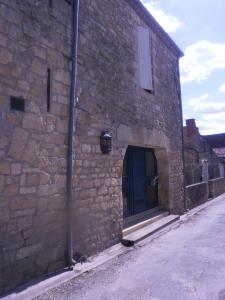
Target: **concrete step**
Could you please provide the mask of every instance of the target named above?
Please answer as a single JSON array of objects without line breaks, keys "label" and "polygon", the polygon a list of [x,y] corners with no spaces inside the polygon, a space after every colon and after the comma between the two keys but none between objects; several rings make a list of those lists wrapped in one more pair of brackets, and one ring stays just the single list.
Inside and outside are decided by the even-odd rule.
[{"label": "concrete step", "polygon": [[129,227],[124,229],[123,232],[123,236],[127,235],[135,231],[153,223],[160,220],[161,219],[169,215],[169,212],[165,211],[157,211],[159,212],[155,212],[155,214],[150,217],[149,218]]},{"label": "concrete step", "polygon": [[132,241],[136,243],[151,235],[170,224],[180,219],[180,216],[178,215],[169,215],[162,217],[158,220],[157,220],[153,223],[144,226],[131,232],[127,231],[129,228],[123,231],[123,238],[127,240]]},{"label": "concrete step", "polygon": [[144,221],[152,218],[153,217],[154,217],[160,213],[165,212],[162,207],[158,206],[157,207],[147,210],[141,213],[136,214],[128,217],[124,218],[123,224],[123,228],[126,229],[134,225]]}]

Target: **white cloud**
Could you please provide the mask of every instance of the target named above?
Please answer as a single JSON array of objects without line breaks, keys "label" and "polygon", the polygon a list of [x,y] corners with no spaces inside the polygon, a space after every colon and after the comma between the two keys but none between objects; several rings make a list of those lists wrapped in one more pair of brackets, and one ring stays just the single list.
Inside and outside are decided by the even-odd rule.
[{"label": "white cloud", "polygon": [[225,84],[224,84],[220,86],[219,90],[221,93],[225,93]]},{"label": "white cloud", "polygon": [[[208,122],[217,122],[224,121],[225,117],[225,113],[224,111],[222,112],[215,113],[207,114],[209,113],[203,114],[202,119]],[[224,126],[223,129],[224,131]]]},{"label": "white cloud", "polygon": [[198,97],[192,98],[186,101],[186,104],[191,108],[187,109],[189,119],[190,118],[195,118],[197,121],[197,126],[199,127],[201,134],[205,135],[207,134],[211,134],[220,133],[225,131],[224,125],[225,115],[225,104],[224,102],[212,101],[211,96],[207,93],[204,94]]},{"label": "white cloud", "polygon": [[207,113],[202,115],[200,119],[199,119],[197,123],[200,128],[201,134],[208,134],[223,133],[225,130],[224,131],[224,126],[225,112],[219,112],[217,113],[207,114]]},{"label": "white cloud", "polygon": [[208,78],[213,71],[221,69],[225,69],[225,44],[219,43],[214,43],[204,40],[198,42],[187,47],[185,51],[185,56],[181,60],[180,66],[181,68],[181,81],[182,83],[195,81],[200,82]]},{"label": "white cloud", "polygon": [[160,10],[158,2],[154,1],[153,1],[146,0],[142,1],[145,6],[157,21],[163,27],[165,31],[170,32],[175,32],[181,26],[181,22],[175,17],[170,14],[168,14],[161,9]]},{"label": "white cloud", "polygon": [[206,116],[205,114],[204,119],[198,119],[197,124],[200,130],[200,133],[203,135],[214,134],[219,133],[223,133],[224,131],[224,122],[221,122],[216,119],[217,117],[215,114],[215,120],[210,120],[207,118],[207,114]]},{"label": "white cloud", "polygon": [[209,98],[209,94],[207,93],[204,94],[198,97],[192,98],[188,100],[187,101],[188,105],[193,106],[194,108],[194,110],[200,106],[201,106],[203,101]]},{"label": "white cloud", "polygon": [[[213,114],[215,112],[222,113],[221,110],[224,111],[225,107],[225,103],[216,103],[210,102],[212,103],[201,103],[198,105],[194,107],[194,111],[196,112],[200,112],[209,114]],[[225,118],[225,113],[224,115],[224,120]]]},{"label": "white cloud", "polygon": [[223,113],[224,115],[224,120],[225,118],[225,111],[224,113],[225,106],[225,102],[223,101],[213,101],[208,93],[206,93],[198,97],[187,100],[187,104],[192,107],[193,111],[196,112],[200,112],[209,114],[213,114],[216,112],[218,117],[218,113]]}]

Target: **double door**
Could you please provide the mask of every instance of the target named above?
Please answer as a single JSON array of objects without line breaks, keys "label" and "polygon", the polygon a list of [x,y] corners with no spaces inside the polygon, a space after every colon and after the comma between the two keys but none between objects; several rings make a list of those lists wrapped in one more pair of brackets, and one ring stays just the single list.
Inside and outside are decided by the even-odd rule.
[{"label": "double door", "polygon": [[126,153],[124,161],[123,174],[123,196],[124,216],[125,218],[145,211],[152,208],[158,206],[158,184],[157,167],[157,163],[155,155],[153,149],[148,149],[136,147],[129,146]]}]

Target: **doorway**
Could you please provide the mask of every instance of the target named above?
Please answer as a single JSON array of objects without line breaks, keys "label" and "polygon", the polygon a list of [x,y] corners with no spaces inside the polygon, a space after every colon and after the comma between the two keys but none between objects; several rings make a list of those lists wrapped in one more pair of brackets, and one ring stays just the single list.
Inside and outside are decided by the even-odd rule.
[{"label": "doorway", "polygon": [[123,169],[122,190],[123,194],[123,214],[124,218],[139,214],[158,206],[158,185],[157,166],[157,162],[154,151],[153,149],[142,148],[138,147],[129,146],[126,152],[124,160]]}]

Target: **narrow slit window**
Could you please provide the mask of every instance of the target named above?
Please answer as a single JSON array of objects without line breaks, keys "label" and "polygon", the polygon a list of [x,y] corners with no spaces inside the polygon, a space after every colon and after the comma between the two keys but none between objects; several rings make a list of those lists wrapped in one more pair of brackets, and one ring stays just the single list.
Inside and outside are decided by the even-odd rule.
[{"label": "narrow slit window", "polygon": [[49,8],[52,9],[53,7],[53,0],[49,0]]},{"label": "narrow slit window", "polygon": [[49,67],[47,70],[47,112],[50,112],[51,100],[51,70]]},{"label": "narrow slit window", "polygon": [[153,87],[152,68],[152,60],[151,49],[150,36],[150,32],[147,28],[139,26],[138,27],[138,50],[139,68],[140,86],[144,89],[148,91],[153,91]]}]

